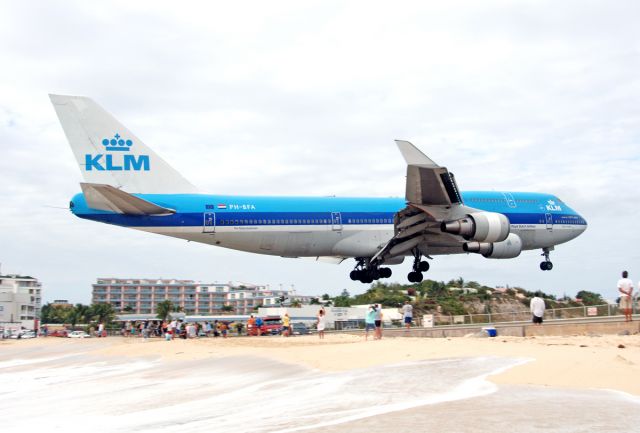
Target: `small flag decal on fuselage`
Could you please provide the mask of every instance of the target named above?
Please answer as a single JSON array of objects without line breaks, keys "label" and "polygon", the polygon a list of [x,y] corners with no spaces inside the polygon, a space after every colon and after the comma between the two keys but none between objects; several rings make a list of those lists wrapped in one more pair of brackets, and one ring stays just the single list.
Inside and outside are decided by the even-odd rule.
[{"label": "small flag decal on fuselage", "polygon": [[227,205],[225,204],[218,204],[217,207],[219,209],[226,209],[227,207]]}]

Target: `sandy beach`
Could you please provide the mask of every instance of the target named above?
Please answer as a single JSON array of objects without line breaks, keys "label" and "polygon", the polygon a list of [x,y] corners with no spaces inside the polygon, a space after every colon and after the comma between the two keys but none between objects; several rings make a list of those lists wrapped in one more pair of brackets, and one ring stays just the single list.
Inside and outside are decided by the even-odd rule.
[{"label": "sandy beach", "polygon": [[[330,334],[322,341],[314,336],[287,338],[241,338],[162,341],[151,340],[111,338],[94,351],[101,356],[138,357],[160,356],[168,360],[196,360],[214,357],[265,357],[279,362],[295,364],[325,371],[340,371],[429,359],[491,356],[524,359],[530,361],[489,377],[495,384],[528,385],[590,389],[613,389],[640,396],[640,335],[618,336],[598,336],[463,338],[436,339],[413,338],[384,338],[379,341],[364,341],[362,337],[344,334]],[[50,339],[26,344],[58,344],[62,342]]]},{"label": "sandy beach", "polygon": [[[399,424],[411,429],[430,425],[437,430],[449,424],[460,431],[491,431],[486,424],[508,428],[518,419],[527,427],[531,406],[548,414],[558,411],[575,417],[572,430],[562,423],[546,425],[546,431],[588,431],[589,419],[584,411],[590,407],[608,422],[600,431],[633,431],[640,403],[640,335],[543,337],[449,338],[384,338],[380,341],[365,341],[360,335],[330,334],[322,341],[315,336],[174,340],[111,337],[103,339],[78,340],[55,338],[0,342],[0,380],[9,386],[5,394],[13,403],[12,414],[28,410],[34,402],[20,402],[26,396],[41,395],[43,390],[56,393],[35,404],[46,406],[51,401],[67,401],[71,404],[87,404],[82,416],[105,420],[97,431],[124,429],[144,431],[165,431],[180,423],[182,431],[198,431],[216,424],[216,431],[245,431],[248,422],[254,431],[389,431]],[[68,419],[53,411],[43,418],[52,431],[69,431]],[[25,427],[18,420],[0,414],[0,420],[18,428]],[[633,414],[629,430],[622,421],[620,411]],[[183,409],[166,411],[167,407],[185,403],[191,401]],[[173,395],[178,401],[166,402],[165,395]],[[490,407],[509,407],[494,414]],[[101,410],[88,402],[94,398]]]}]

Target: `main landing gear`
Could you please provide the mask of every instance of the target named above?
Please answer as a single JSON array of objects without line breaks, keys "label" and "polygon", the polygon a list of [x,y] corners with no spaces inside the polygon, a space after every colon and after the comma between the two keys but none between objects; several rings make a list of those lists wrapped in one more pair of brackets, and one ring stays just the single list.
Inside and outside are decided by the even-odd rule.
[{"label": "main landing gear", "polygon": [[363,283],[370,283],[381,278],[389,278],[392,274],[392,270],[387,267],[380,267],[371,265],[367,259],[359,258],[355,268],[350,274],[351,281],[359,281]]},{"label": "main landing gear", "polygon": [[546,261],[541,262],[540,265],[540,269],[544,271],[549,271],[553,269],[553,265],[549,258],[550,252],[553,249],[547,248],[543,248],[543,251],[542,256],[544,256],[545,260]]},{"label": "main landing gear", "polygon": [[413,270],[408,274],[408,278],[409,282],[419,283],[424,279],[422,273],[428,271],[430,267],[429,262],[421,260],[422,256],[420,252],[416,249],[414,249],[413,252],[414,257]]}]

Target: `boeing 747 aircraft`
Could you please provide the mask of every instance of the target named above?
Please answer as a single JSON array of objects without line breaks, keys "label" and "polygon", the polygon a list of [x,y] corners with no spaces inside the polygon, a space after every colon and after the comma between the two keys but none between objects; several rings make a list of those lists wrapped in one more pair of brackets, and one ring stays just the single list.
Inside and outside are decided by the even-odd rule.
[{"label": "boeing 747 aircraft", "polygon": [[356,262],[350,278],[365,283],[392,276],[389,265],[400,264],[407,256],[413,259],[413,269],[408,275],[409,282],[420,282],[430,265],[426,259],[434,255],[476,253],[490,259],[516,258],[523,250],[542,249],[544,260],[539,267],[546,271],[554,267],[548,256],[555,246],[579,236],[587,227],[585,219],[554,195],[545,193],[460,191],[452,173],[429,158],[408,141],[395,140],[408,166],[405,198],[278,197],[213,195],[201,193],[130,131],[90,98],[74,96],[49,95],[79,165],[85,182],[80,184],[82,191],[71,199],[70,209],[78,217],[100,222],[243,251],[287,257],[311,257],[339,262],[352,257]]}]

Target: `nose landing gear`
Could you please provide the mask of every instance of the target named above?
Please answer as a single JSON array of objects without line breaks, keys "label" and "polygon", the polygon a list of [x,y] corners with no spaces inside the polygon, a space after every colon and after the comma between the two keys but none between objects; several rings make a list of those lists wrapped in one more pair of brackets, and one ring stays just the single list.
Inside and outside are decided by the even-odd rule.
[{"label": "nose landing gear", "polygon": [[541,262],[540,265],[540,269],[544,271],[549,271],[553,269],[553,264],[550,260],[549,256],[552,249],[553,248],[543,248],[543,251],[542,256],[544,256],[545,260],[546,261]]}]

